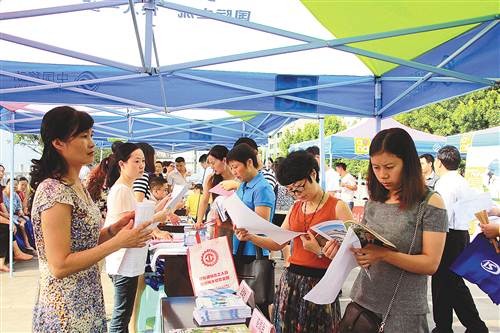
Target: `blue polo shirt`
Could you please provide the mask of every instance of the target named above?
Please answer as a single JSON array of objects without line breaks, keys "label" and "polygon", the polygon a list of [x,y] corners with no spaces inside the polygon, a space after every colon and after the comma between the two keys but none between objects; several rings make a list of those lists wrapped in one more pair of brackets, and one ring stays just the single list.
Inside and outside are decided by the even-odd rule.
[{"label": "blue polo shirt", "polygon": [[[237,196],[241,199],[244,204],[252,210],[255,210],[255,206],[265,206],[271,208],[270,221],[273,219],[276,199],[273,189],[269,183],[260,172],[251,181],[242,183],[236,192]],[[248,241],[243,251],[243,255],[255,256],[256,254],[254,244]],[[234,235],[233,237],[233,254],[236,254],[238,249],[239,241]],[[263,254],[266,256],[270,255],[268,249],[263,249]]]}]

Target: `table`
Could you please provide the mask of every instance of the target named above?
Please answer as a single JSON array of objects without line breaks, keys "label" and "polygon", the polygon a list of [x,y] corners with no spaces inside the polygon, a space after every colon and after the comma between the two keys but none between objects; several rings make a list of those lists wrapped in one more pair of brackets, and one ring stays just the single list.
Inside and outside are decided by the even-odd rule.
[{"label": "table", "polygon": [[162,332],[167,332],[171,329],[187,328],[192,327],[197,327],[197,325],[193,318],[193,312],[195,305],[195,296],[189,297],[166,297],[161,299],[162,327]]},{"label": "table", "polygon": [[[192,296],[193,297],[165,297],[161,299],[162,332],[167,333],[171,329],[177,329],[186,328],[199,327],[193,317],[193,311],[196,305],[195,301],[196,297]],[[248,317],[246,325],[250,322]],[[230,324],[222,326],[232,326]]]}]

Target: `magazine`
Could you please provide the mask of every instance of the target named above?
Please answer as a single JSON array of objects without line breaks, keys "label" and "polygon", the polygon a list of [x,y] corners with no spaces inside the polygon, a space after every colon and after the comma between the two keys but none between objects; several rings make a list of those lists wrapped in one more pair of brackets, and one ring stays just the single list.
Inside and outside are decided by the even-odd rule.
[{"label": "magazine", "polygon": [[316,238],[322,247],[328,240],[336,240],[340,244],[343,240],[347,232],[346,226],[343,221],[339,220],[330,220],[332,221],[327,221],[314,225],[310,229],[316,233]]},{"label": "magazine", "polygon": [[375,231],[369,227],[365,225],[358,222],[351,220],[347,220],[349,221],[345,221],[345,225],[347,228],[351,227],[358,237],[360,241],[362,246],[364,246],[371,243],[379,246],[383,246],[392,250],[397,251],[397,247],[391,242]]},{"label": "magazine", "polygon": [[185,328],[181,329],[173,329],[169,330],[169,333],[249,333],[250,331],[247,326],[241,324],[238,325],[223,326],[209,327]]}]

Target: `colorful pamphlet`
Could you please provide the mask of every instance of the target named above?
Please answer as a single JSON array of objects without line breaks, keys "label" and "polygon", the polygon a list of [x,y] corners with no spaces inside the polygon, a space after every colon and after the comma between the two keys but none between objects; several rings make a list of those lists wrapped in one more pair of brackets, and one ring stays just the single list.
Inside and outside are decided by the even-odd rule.
[{"label": "colorful pamphlet", "polygon": [[352,220],[347,220],[349,221],[345,221],[345,225],[347,228],[351,227],[358,237],[360,241],[362,246],[369,244],[374,244],[379,246],[383,246],[393,250],[397,251],[397,247],[391,242],[375,231],[369,227],[365,225]]}]

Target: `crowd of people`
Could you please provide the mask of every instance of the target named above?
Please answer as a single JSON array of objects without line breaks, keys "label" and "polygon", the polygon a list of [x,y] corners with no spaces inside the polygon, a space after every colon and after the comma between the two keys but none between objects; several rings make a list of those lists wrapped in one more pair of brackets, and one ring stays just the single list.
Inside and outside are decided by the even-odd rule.
[{"label": "crowd of people", "polygon": [[[93,120],[88,114],[63,105],[44,114],[41,127],[41,136],[44,146],[41,158],[33,161],[30,181],[23,177],[16,179],[14,198],[11,202],[10,183],[4,181],[0,200],[0,271],[8,272],[8,240],[14,236],[14,260],[29,260],[38,255],[40,280],[33,316],[33,331],[38,332],[104,332],[108,330],[105,313],[99,262],[105,260],[105,270],[114,285],[114,304],[109,332],[126,332],[134,321],[144,284],[144,268],[122,274],[119,268],[127,248],[143,248],[151,238],[171,239],[171,234],[149,225],[157,222],[177,224],[181,215],[189,216],[196,228],[203,228],[207,222],[214,225],[211,237],[227,237],[236,264],[253,262],[258,253],[268,258],[271,251],[284,251],[285,267],[273,296],[256,304],[273,323],[277,332],[338,332],[342,319],[339,297],[331,304],[318,305],[303,298],[322,278],[341,245],[336,241],[319,242],[310,227],[329,220],[351,220],[357,181],[348,171],[345,163],[339,163],[325,170],[325,189],[320,186],[319,148],[314,146],[273,160],[260,161],[257,142],[249,138],[240,138],[230,147],[216,145],[198,159],[204,173],[193,178],[187,170],[184,158],[178,157],[174,162],[155,160],[155,149],[147,143],[113,143],[112,154],[94,167],[81,179],[81,168],[93,162],[95,147],[92,137]],[[481,319],[463,279],[450,271],[449,266],[469,242],[468,226],[458,224],[450,207],[467,194],[468,185],[457,171],[461,156],[455,147],[445,146],[434,156],[427,154],[418,157],[413,140],[405,130],[393,128],[380,131],[371,142],[367,182],[369,196],[361,221],[396,245],[398,252],[372,244],[352,250],[361,269],[352,287],[351,299],[381,319],[390,311],[383,332],[429,332],[426,314],[429,310],[427,299],[427,279],[432,275],[434,333],[452,332],[453,310],[468,332],[489,332]],[[223,198],[209,191],[218,184],[227,190],[233,190],[243,203],[263,219],[284,229],[304,233],[286,244],[279,244],[269,237],[254,234],[234,226],[229,218],[224,221],[209,209]],[[134,210],[144,199],[153,201],[156,208],[152,221],[134,227]],[[172,209],[164,209],[174,185],[189,185],[192,189],[187,199]],[[498,224],[482,227],[488,237],[498,237]],[[14,235],[10,234],[8,208],[14,207]],[[0,164],[0,182],[6,169]],[[274,280],[264,282],[274,287]],[[406,275],[398,282],[402,271]]]}]

